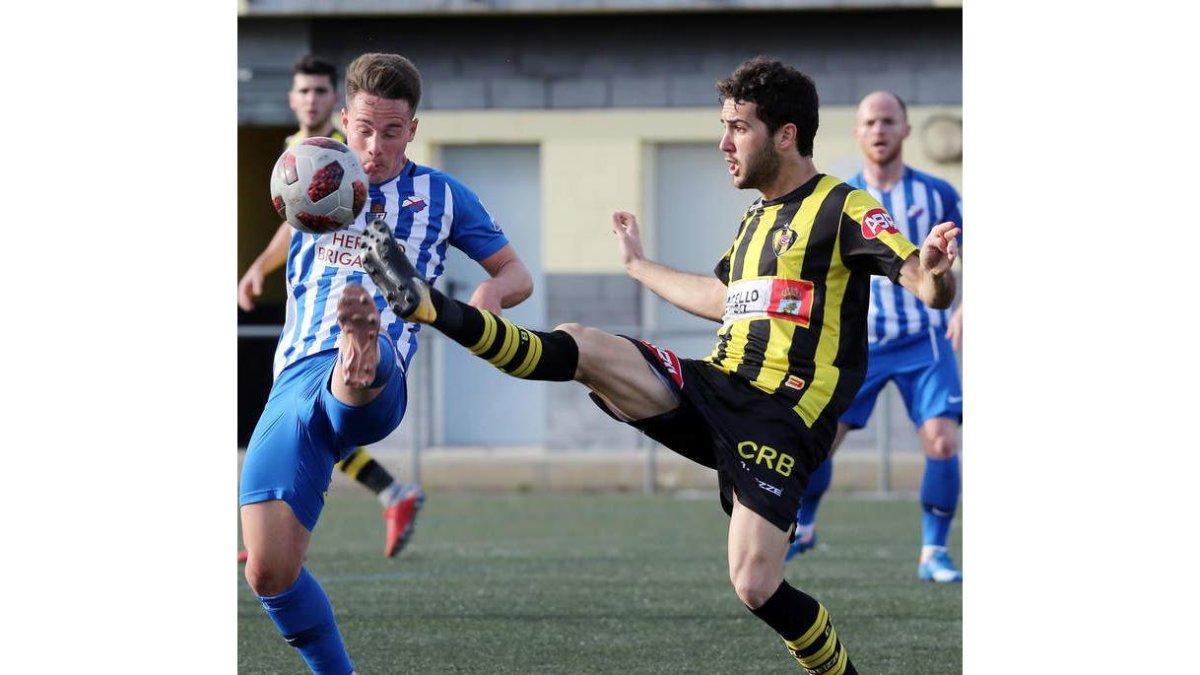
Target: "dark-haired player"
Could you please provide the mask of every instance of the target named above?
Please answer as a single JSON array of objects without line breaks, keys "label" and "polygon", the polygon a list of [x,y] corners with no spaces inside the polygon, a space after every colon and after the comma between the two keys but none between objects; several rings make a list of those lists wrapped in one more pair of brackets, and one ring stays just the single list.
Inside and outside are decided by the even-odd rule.
[{"label": "dark-haired player", "polygon": [[441,295],[408,264],[385,228],[368,228],[364,265],[398,314],[432,326],[510,375],[532,380],[577,381],[587,386],[602,409],[683,455],[718,472],[721,503],[729,515],[728,558],[730,580],[740,601],[779,634],[802,668],[825,675],[856,673],[824,606],[783,579],[784,559],[800,496],[811,472],[827,457],[838,419],[862,383],[866,362],[866,316],[871,274],[888,276],[936,308],[952,302],[956,289],[949,269],[957,250],[953,224],[936,225],[919,250],[896,230],[887,212],[867,193],[817,171],[811,155],[818,122],[818,96],[811,78],[775,60],[759,58],[746,62],[718,85],[724,131],[719,145],[735,187],[760,191],[712,276],[688,274],[644,258],[635,216],[617,211],[611,219],[627,273],[682,310],[720,322],[715,350],[703,360],[681,359],[663,347],[570,323],[550,332],[533,331]]}]

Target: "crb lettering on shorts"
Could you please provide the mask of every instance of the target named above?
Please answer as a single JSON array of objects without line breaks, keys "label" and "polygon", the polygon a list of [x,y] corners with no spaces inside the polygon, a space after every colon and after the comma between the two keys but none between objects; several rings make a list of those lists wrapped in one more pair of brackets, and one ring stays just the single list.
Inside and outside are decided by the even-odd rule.
[{"label": "crb lettering on shorts", "polygon": [[767,468],[775,471],[783,476],[787,477],[791,475],[795,462],[794,458],[790,455],[779,451],[766,445],[759,445],[751,441],[742,441],[737,444],[737,452],[743,459],[752,461],[757,464],[763,464]]},{"label": "crb lettering on shorts", "polygon": [[885,232],[893,234],[899,233],[892,218],[884,208],[874,208],[865,213],[861,222],[861,230],[864,238],[869,240],[874,238],[880,234]]},{"label": "crb lettering on shorts", "polygon": [[336,267],[362,269],[360,246],[362,239],[358,234],[346,231],[339,231],[324,236],[316,246],[315,255],[317,261]]},{"label": "crb lettering on shorts", "polygon": [[727,291],[725,314],[722,319],[726,325],[737,320],[769,317],[793,322],[805,327],[809,326],[813,303],[814,285],[811,281],[774,278],[762,278],[734,282]]},{"label": "crb lettering on shorts", "polygon": [[655,354],[664,367],[667,373],[678,388],[682,389],[683,386],[682,373],[678,357],[673,352],[657,346],[647,341],[644,340],[640,341]]}]

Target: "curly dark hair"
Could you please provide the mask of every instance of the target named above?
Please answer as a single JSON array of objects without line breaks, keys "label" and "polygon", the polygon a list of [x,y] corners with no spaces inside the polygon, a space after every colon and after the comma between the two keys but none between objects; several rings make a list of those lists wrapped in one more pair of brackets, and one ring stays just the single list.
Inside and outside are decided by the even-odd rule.
[{"label": "curly dark hair", "polygon": [[792,123],[797,127],[797,148],[801,156],[810,157],[813,152],[813,142],[818,126],[818,98],[814,82],[810,77],[774,58],[759,56],[742,63],[728,78],[719,81],[716,86],[721,100],[731,99],[738,103],[754,102],[757,106],[757,116],[767,127],[769,133],[774,134],[783,124]]}]

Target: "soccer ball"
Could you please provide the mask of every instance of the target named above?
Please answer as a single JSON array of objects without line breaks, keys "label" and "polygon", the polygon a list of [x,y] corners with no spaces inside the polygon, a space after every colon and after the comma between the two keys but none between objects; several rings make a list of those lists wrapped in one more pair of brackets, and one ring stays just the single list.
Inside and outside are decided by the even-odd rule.
[{"label": "soccer ball", "polygon": [[277,161],[271,175],[270,186],[272,203],[281,218],[300,231],[319,235],[344,229],[354,222],[365,206],[368,179],[355,153],[343,143],[324,137],[310,137],[284,151]]}]

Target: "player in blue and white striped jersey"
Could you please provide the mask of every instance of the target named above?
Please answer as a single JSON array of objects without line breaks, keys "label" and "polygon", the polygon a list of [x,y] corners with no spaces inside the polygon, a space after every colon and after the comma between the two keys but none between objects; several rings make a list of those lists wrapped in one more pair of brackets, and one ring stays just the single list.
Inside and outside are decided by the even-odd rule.
[{"label": "player in blue and white striped jersey", "polygon": [[[927,457],[921,488],[923,538],[917,573],[920,579],[938,582],[961,581],[962,575],[945,550],[961,489],[957,431],[962,419],[962,387],[954,352],[960,345],[962,325],[962,301],[952,310],[933,310],[886,278],[873,277],[867,322],[869,354],[866,378],[853,403],[841,417],[834,450],[849,430],[865,427],[879,394],[888,381],[896,382]],[[864,155],[864,170],[847,182],[867,191],[887,208],[900,232],[913,241],[922,241],[935,224],[950,221],[962,228],[961,200],[956,190],[946,181],[904,165],[902,154],[903,143],[911,131],[904,102],[893,92],[878,91],[864,97],[857,111],[855,135]],[[789,550],[788,559],[816,544],[815,521],[819,501],[831,479],[832,463],[830,458],[812,476],[798,512],[796,538]]]},{"label": "player in blue and white striped jersey", "polygon": [[407,405],[406,374],[417,345],[418,326],[398,319],[363,268],[359,241],[368,221],[385,223],[418,270],[434,279],[442,273],[447,246],[456,246],[482,266],[490,276],[472,294],[471,305],[493,311],[516,305],[532,293],[532,279],[516,252],[472,191],[448,174],[410,162],[404,151],[417,132],[421,79],[413,63],[396,54],[364,54],[349,65],[342,125],[369,178],[368,207],[347,230],[323,235],[293,232],[287,247],[287,315],[274,360],[275,384],[246,451],[240,489],[241,523],[248,557],[245,570],[247,580],[286,641],[297,649],[313,672],[345,675],[353,670],[326,594],[303,565],[311,533],[319,517],[334,464],[357,447],[382,440],[399,425]]},{"label": "player in blue and white striped jersey", "polygon": [[[416,516],[423,503],[424,495],[419,484],[399,481],[363,447],[353,450],[336,464],[337,468],[375,494],[383,508],[382,514],[385,525],[384,554],[389,557],[397,555],[409,541],[414,530]],[[345,134],[333,124],[333,116],[340,98],[337,88],[337,67],[331,62],[312,55],[304,55],[294,63],[292,86],[288,94],[289,105],[296,117],[299,129],[284,140],[284,148],[291,147],[310,137],[328,137],[343,143],[347,140]],[[254,298],[261,294],[264,277],[286,264],[289,245],[295,231],[284,221],[267,246],[247,269],[238,286],[238,303],[240,308],[248,312],[254,309]],[[238,554],[239,561],[244,562],[248,554],[243,548]]]}]

